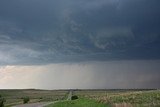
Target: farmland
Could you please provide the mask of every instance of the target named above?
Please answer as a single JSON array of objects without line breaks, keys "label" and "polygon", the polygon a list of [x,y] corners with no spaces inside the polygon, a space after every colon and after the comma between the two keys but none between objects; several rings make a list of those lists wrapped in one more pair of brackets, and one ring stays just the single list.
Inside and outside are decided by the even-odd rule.
[{"label": "farmland", "polygon": [[66,96],[68,91],[66,90],[39,90],[31,89],[28,89],[24,90],[0,90],[0,95],[6,100],[5,102],[5,106],[9,107],[14,105],[23,104],[23,98],[25,97],[29,97],[30,99],[29,103],[40,102],[49,102],[49,101],[51,102],[57,100],[61,100],[65,99]]}]

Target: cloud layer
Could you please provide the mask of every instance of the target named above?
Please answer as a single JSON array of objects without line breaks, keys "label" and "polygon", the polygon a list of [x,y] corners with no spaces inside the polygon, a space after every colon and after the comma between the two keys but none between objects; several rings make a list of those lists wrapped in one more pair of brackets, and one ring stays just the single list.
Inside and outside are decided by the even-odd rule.
[{"label": "cloud layer", "polygon": [[160,6],[159,8],[160,1],[158,0],[88,0],[83,0],[79,1],[71,0],[68,1],[64,0],[59,1],[59,0],[16,0],[12,1],[6,0],[2,0],[0,3],[0,64],[3,65],[27,65],[32,64],[36,65],[41,64],[46,64],[60,62],[68,62],[91,61],[121,60],[128,59],[138,60],[143,59],[160,59]]}]

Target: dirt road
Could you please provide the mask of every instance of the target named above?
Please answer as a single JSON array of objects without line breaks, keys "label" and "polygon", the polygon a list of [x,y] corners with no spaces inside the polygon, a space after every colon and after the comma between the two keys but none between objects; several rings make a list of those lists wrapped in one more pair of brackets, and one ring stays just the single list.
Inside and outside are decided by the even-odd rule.
[{"label": "dirt road", "polygon": [[70,89],[67,100],[71,100],[72,94],[73,96],[73,91],[71,90]]},{"label": "dirt road", "polygon": [[43,107],[50,104],[55,103],[53,102],[42,102],[38,103],[34,103],[30,104],[25,104],[13,106],[14,107]]}]

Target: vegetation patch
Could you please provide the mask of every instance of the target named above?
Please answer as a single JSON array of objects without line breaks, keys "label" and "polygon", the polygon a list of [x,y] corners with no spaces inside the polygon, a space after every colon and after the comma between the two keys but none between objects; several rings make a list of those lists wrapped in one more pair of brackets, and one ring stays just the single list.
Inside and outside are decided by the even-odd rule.
[{"label": "vegetation patch", "polygon": [[51,102],[53,101],[66,99],[66,97],[68,94],[67,95],[68,90],[45,90],[29,89],[7,89],[9,90],[5,89],[6,90],[0,89],[0,96],[1,94],[4,100],[5,98],[5,101],[3,101],[4,106],[6,107],[10,107],[16,105],[22,104],[24,103],[24,99],[25,97],[29,97],[29,101],[28,103],[44,102]]},{"label": "vegetation patch", "polygon": [[0,107],[4,107],[4,105],[5,99],[1,97],[3,96],[0,95]]},{"label": "vegetation patch", "polygon": [[109,105],[101,103],[99,103],[93,100],[85,99],[78,99],[76,100],[66,101],[62,101],[46,106],[47,107],[111,107]]},{"label": "vegetation patch", "polygon": [[[132,105],[134,107],[160,107],[160,92],[159,90],[143,91],[136,91],[132,90],[134,91],[121,91],[117,92],[113,91],[109,92],[105,91],[80,91],[75,93],[79,95],[77,96],[79,96],[91,99],[97,100],[99,102],[104,103],[108,103],[112,105]],[[129,107],[131,106],[126,106]]]},{"label": "vegetation patch", "polygon": [[23,100],[23,104],[25,104],[29,102],[30,101],[29,97],[24,97]]},{"label": "vegetation patch", "polygon": [[75,95],[71,97],[71,100],[75,100],[78,99],[78,96]]}]

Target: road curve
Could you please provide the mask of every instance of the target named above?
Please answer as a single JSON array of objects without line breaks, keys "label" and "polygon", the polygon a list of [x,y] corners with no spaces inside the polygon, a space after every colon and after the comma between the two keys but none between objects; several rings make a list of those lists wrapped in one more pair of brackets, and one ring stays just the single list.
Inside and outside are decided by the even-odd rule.
[{"label": "road curve", "polygon": [[13,106],[14,107],[43,107],[50,104],[55,103],[53,102],[41,102],[37,103],[25,104]]}]

